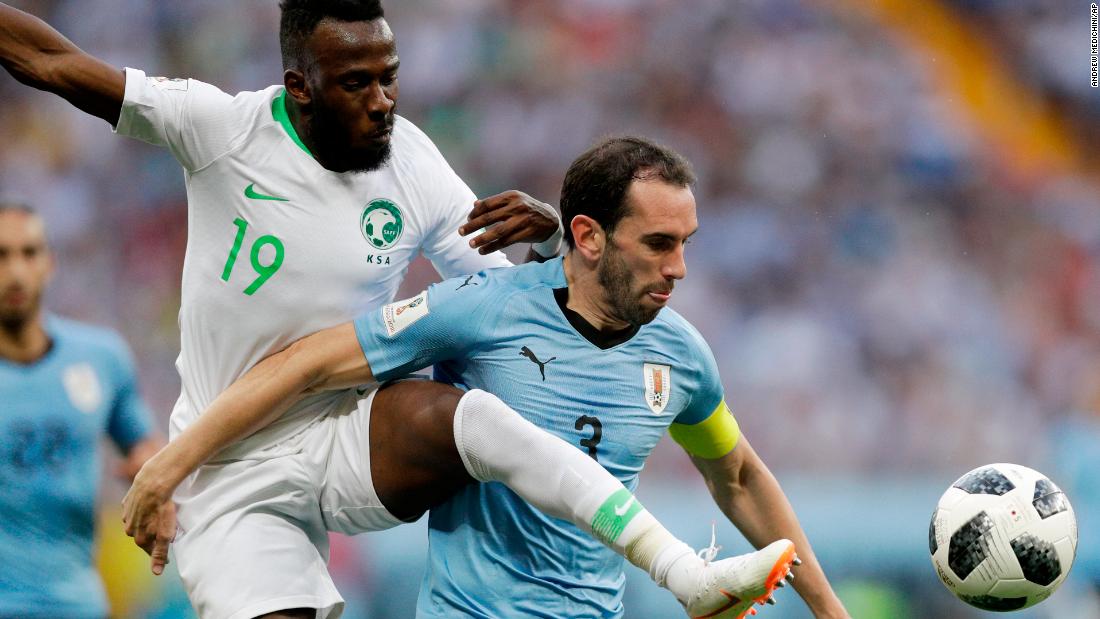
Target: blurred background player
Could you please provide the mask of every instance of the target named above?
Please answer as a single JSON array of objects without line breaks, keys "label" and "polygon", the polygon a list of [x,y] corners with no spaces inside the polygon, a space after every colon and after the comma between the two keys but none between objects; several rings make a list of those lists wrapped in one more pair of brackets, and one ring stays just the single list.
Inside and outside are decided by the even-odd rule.
[{"label": "blurred background player", "polygon": [[101,470],[100,440],[106,435],[125,456],[118,473],[129,481],[163,443],[152,427],[149,412],[139,394],[130,352],[117,333],[43,313],[42,297],[54,267],[42,219],[28,206],[0,202],[0,489],[0,617],[53,618],[102,618],[110,614],[102,583],[94,566],[93,545],[96,500]]},{"label": "blurred background player", "polygon": [[[126,501],[141,521],[165,502],[170,492],[198,463],[271,418],[269,410],[284,408],[303,394],[347,385],[392,380],[435,363],[437,380],[469,388],[452,423],[464,466],[479,484],[468,485],[431,512],[431,568],[423,580],[418,617],[622,617],[623,561],[587,535],[591,533],[674,591],[684,591],[675,580],[693,581],[701,576],[674,567],[693,551],[640,534],[637,519],[652,517],[619,483],[611,494],[589,493],[589,516],[565,524],[563,515],[492,481],[525,486],[513,463],[537,463],[555,475],[538,483],[567,489],[582,481],[595,490],[605,483],[570,463],[559,481],[543,447],[513,427],[534,424],[553,433],[634,489],[644,462],[667,428],[693,458],[722,510],[761,552],[739,558],[741,582],[703,587],[726,603],[706,613],[691,609],[694,599],[678,595],[693,617],[743,617],[781,582],[783,567],[769,552],[781,537],[793,539],[807,560],[796,586],[818,618],[842,619],[849,616],[832,590],[779,484],[745,439],[727,407],[712,353],[696,330],[666,306],[676,282],[685,278],[684,246],[697,229],[691,169],[681,156],[641,138],[613,138],[596,145],[576,160],[566,175],[561,198],[570,250],[564,259],[448,280],[416,296],[299,341],[261,363],[219,397],[205,415],[143,470]],[[488,414],[503,404],[482,389],[495,392],[524,418]],[[551,515],[532,510],[523,498]],[[380,397],[401,385],[379,389]],[[400,426],[399,415],[384,427]]]}]

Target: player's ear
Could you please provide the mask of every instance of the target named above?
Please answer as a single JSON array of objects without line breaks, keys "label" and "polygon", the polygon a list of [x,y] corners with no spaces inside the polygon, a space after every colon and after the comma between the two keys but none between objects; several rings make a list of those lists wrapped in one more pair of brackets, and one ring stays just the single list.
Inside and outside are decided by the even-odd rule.
[{"label": "player's ear", "polygon": [[608,237],[600,224],[592,218],[584,215],[577,215],[569,222],[575,245],[575,251],[579,252],[587,261],[598,261],[603,252]]},{"label": "player's ear", "polygon": [[289,96],[300,106],[308,105],[312,99],[312,95],[306,79],[304,73],[297,69],[288,69],[284,71],[284,85]]},{"label": "player's ear", "polygon": [[49,283],[53,278],[56,264],[53,253],[48,246],[44,250],[45,272],[45,283]]}]

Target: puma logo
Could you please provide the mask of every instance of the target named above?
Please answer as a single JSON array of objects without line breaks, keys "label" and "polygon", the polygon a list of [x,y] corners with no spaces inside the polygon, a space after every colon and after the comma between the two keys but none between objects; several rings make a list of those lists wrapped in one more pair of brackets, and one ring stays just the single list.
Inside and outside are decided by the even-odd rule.
[{"label": "puma logo", "polygon": [[529,347],[523,346],[519,354],[527,358],[538,366],[543,381],[546,381],[545,370],[545,365],[556,359],[556,357],[552,357],[544,361],[540,361]]},{"label": "puma logo", "polygon": [[476,282],[470,282],[476,275],[469,275],[465,280],[459,287],[455,289],[456,291],[461,289],[467,286],[473,286],[480,285]]}]

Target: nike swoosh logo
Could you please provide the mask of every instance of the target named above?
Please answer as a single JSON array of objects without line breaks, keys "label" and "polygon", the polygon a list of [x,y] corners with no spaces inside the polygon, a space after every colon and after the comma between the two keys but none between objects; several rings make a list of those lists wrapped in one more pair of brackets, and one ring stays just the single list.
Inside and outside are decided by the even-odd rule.
[{"label": "nike swoosh logo", "polygon": [[289,199],[257,193],[254,188],[254,182],[244,189],[244,195],[248,198],[258,200],[283,201],[289,201]]},{"label": "nike swoosh logo", "polygon": [[625,515],[635,501],[635,497],[631,496],[628,501],[621,505],[614,508],[615,515],[618,517],[621,517]]}]

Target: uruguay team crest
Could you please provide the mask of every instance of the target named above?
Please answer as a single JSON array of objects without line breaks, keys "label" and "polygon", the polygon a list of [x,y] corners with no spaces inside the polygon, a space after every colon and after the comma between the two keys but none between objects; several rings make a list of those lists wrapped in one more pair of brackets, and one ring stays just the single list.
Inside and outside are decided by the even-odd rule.
[{"label": "uruguay team crest", "polygon": [[383,198],[377,198],[370,201],[366,206],[361,216],[361,232],[372,248],[379,250],[387,250],[394,246],[399,239],[403,231],[403,218],[399,208],[393,201]]},{"label": "uruguay team crest", "polygon": [[670,398],[672,389],[671,366],[662,364],[644,363],[643,368],[646,401],[654,414],[661,414],[666,408]]},{"label": "uruguay team crest", "polygon": [[67,394],[70,400],[75,407],[85,413],[93,413],[100,407],[103,397],[101,385],[94,369],[88,363],[80,363],[68,367],[63,371],[62,381]]}]

